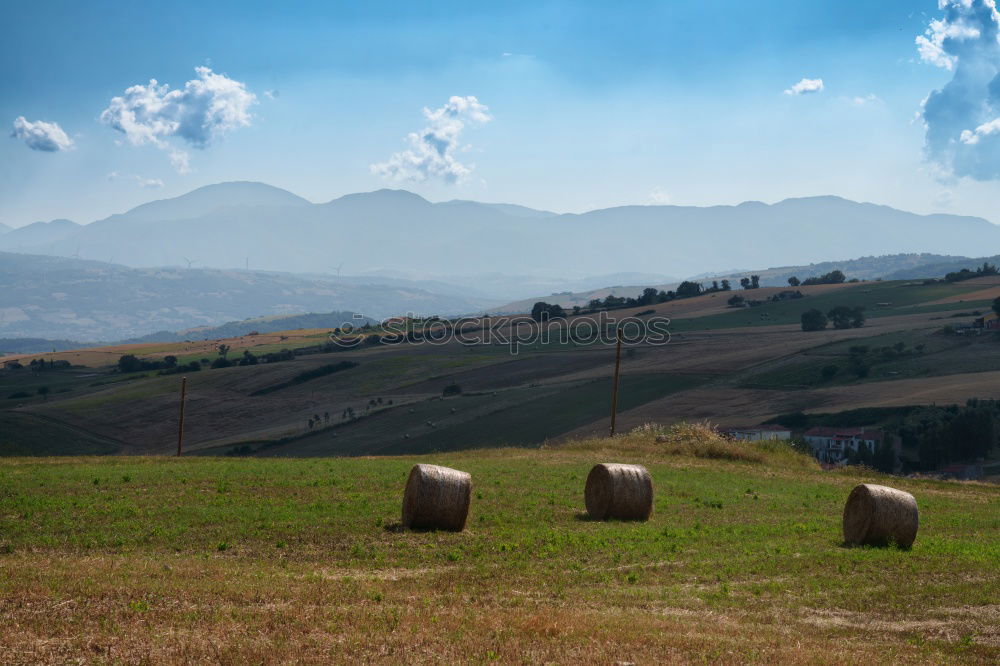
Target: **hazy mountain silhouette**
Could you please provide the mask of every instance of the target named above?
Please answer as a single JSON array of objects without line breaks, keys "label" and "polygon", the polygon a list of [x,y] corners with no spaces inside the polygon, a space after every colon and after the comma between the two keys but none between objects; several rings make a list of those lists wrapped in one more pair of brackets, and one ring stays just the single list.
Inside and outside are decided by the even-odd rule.
[{"label": "hazy mountain silhouette", "polygon": [[0,252],[0,338],[40,337],[85,340],[118,340],[164,330],[177,330],[221,324],[253,317],[351,310],[378,318],[409,312],[448,315],[477,311],[497,303],[489,300],[468,298],[455,294],[443,296],[401,282],[393,286],[345,283],[332,278],[309,278],[285,273],[187,268],[133,268],[96,261]]},{"label": "hazy mountain silhouette", "polygon": [[48,244],[52,244],[70,237],[81,229],[81,225],[66,219],[57,219],[49,222],[40,221],[18,228],[9,231],[0,237],[0,249],[8,249],[14,251],[18,251],[23,248],[39,249]]},{"label": "hazy mountain silhouette", "polygon": [[[981,218],[946,215],[919,215],[886,207],[829,196],[789,199],[771,205],[752,201],[734,206],[625,206],[575,214],[558,215],[517,206],[456,200],[435,204],[404,190],[384,190],[349,195],[317,205],[282,190],[261,183],[214,184],[173,199],[154,202],[82,227],[63,239],[31,246],[19,245],[19,251],[115,260],[131,266],[186,265],[187,260],[201,267],[245,267],[283,271],[358,274],[366,271],[431,273],[437,276],[473,276],[487,273],[574,278],[618,272],[640,272],[679,276],[725,270],[735,266],[774,266],[877,254],[929,252],[976,256],[1000,251],[1000,228]],[[8,234],[0,238],[0,247],[10,248]]]}]

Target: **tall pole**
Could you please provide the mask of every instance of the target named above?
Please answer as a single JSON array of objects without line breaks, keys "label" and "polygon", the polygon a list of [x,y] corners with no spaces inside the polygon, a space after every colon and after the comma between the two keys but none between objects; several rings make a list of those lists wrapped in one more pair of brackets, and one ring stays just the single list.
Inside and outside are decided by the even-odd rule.
[{"label": "tall pole", "polygon": [[616,356],[612,390],[611,413],[610,435],[614,436],[615,432],[618,394],[621,353],[622,335],[621,329],[616,329]]},{"label": "tall pole", "polygon": [[184,418],[186,389],[186,377],[182,377],[179,419],[178,432],[177,455],[179,458],[182,454],[183,441],[184,431]]}]

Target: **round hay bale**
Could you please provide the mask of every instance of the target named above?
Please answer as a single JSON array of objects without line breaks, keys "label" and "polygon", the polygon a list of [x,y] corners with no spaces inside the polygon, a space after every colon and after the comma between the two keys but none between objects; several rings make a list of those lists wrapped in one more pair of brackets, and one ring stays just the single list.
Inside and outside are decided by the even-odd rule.
[{"label": "round hay bale", "polygon": [[612,518],[622,520],[648,520],[653,508],[653,488],[651,476],[645,466],[627,464],[605,463],[595,465],[589,473],[585,488],[585,501],[588,514],[594,519],[601,520]]},{"label": "round hay bale", "polygon": [[412,468],[405,488],[402,511],[402,524],[404,528],[419,529],[437,529],[457,531],[463,530],[465,526],[471,498],[471,475],[465,472],[437,465],[417,464]]},{"label": "round hay bale", "polygon": [[872,484],[859,484],[851,492],[844,507],[843,520],[844,542],[849,545],[863,545],[884,546],[891,541],[903,548],[909,548],[915,540],[919,519],[917,503],[911,494],[894,488]]}]

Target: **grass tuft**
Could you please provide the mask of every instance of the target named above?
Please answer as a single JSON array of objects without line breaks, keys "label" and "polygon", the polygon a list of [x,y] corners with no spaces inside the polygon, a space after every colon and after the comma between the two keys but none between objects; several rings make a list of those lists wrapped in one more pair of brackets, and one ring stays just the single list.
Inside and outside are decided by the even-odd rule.
[{"label": "grass tuft", "polygon": [[572,441],[564,445],[566,449],[589,451],[609,448],[609,443],[616,450],[639,456],[650,456],[665,455],[763,464],[800,469],[818,469],[818,463],[808,455],[796,450],[786,441],[747,442],[723,436],[709,423],[682,423],[666,426],[650,423],[638,427],[611,440],[603,437]]}]

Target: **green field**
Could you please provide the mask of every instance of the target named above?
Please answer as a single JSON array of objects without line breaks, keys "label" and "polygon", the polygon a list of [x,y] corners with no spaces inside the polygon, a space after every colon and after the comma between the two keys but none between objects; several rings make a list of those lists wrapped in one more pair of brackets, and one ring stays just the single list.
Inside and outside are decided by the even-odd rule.
[{"label": "green field", "polygon": [[[679,332],[728,328],[757,327],[781,324],[799,324],[802,313],[810,309],[818,309],[824,313],[837,306],[864,307],[867,318],[976,309],[989,310],[990,301],[973,301],[926,306],[922,304],[981,289],[980,285],[970,285],[939,283],[924,285],[917,281],[862,282],[825,293],[788,301],[770,302],[751,308],[738,308],[728,312],[691,319],[678,318],[671,322],[671,330]],[[740,291],[740,295],[753,299],[753,291]],[[888,302],[890,306],[879,306]]]},{"label": "green field", "polygon": [[9,411],[0,413],[0,456],[88,455],[107,455],[119,453],[122,447],[120,442],[75,428],[67,424],[37,415]]},{"label": "green field", "polygon": [[[282,443],[255,442],[251,445],[265,455],[293,456],[354,455],[421,453],[509,445],[527,446],[536,445],[607,415],[610,402],[611,380],[606,378],[563,385],[547,385],[470,394],[445,399],[437,398],[394,406],[353,422],[325,429]],[[623,377],[620,386],[619,409],[626,410],[673,393],[700,385],[706,380],[700,376],[648,374]],[[234,447],[227,445],[221,451],[230,451]],[[219,453],[218,449],[201,453]]]},{"label": "green field", "polygon": [[[440,454],[429,458],[329,459],[137,458],[9,459],[0,463],[0,588],[5,625],[1,647],[7,664],[52,661],[378,662],[653,663],[699,661],[790,663],[943,662],[995,663],[1000,656],[1000,487],[884,478],[858,468],[823,473],[812,461],[783,447],[731,444],[692,428],[678,428],[656,442],[652,432],[535,451],[512,449]],[[879,481],[911,491],[921,507],[921,528],[912,550],[842,547],[839,512],[850,489],[858,481]],[[475,481],[468,528],[463,534],[396,530],[406,472],[418,460],[467,469]],[[582,489],[590,465],[607,460],[642,462],[651,470],[656,490],[655,511],[649,523],[592,522],[584,519]]]},{"label": "green field", "polygon": [[[980,336],[947,336],[934,329],[891,333],[822,345],[809,350],[790,362],[775,365],[749,374],[740,379],[739,385],[748,388],[793,388],[830,386],[992,371],[1000,370],[1000,339],[992,334]],[[869,351],[861,357],[869,370],[867,376],[860,376],[852,370],[850,349],[861,346],[868,347]],[[881,353],[883,347],[891,347],[899,343],[905,344],[901,354]],[[839,370],[831,379],[825,379],[822,374],[823,367],[836,366]]]}]

